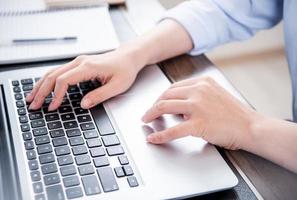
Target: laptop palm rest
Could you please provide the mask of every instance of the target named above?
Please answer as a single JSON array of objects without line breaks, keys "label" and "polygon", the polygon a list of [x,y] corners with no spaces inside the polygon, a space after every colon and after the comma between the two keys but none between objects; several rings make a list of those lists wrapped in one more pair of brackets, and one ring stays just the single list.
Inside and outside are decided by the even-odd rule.
[{"label": "laptop palm rest", "polygon": [[180,123],[182,119],[178,116],[169,115],[165,115],[149,124],[145,124],[140,120],[146,110],[150,108],[159,96],[170,86],[170,82],[157,66],[148,66],[141,72],[132,88],[125,93],[112,99],[105,103],[106,108],[111,116],[114,123],[121,134],[120,135],[126,143],[127,150],[132,155],[138,171],[146,188],[156,194],[156,198],[173,198],[199,194],[203,194],[230,188],[236,185],[238,181],[236,177],[215,148],[200,138],[191,137],[187,137],[180,139],[161,145],[150,144],[146,142],[146,136],[153,132],[162,130]]}]

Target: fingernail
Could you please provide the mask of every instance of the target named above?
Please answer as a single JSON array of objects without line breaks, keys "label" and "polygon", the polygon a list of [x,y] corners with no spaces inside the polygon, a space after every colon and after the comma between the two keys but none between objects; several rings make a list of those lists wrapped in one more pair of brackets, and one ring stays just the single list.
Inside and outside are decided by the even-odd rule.
[{"label": "fingernail", "polygon": [[147,139],[146,137],[147,142],[148,142],[152,143],[153,141],[153,137],[154,136],[151,135],[147,136]]},{"label": "fingernail", "polygon": [[29,109],[30,110],[35,110],[36,108],[36,106],[34,102],[30,104]]},{"label": "fingernail", "polygon": [[92,104],[92,102],[87,98],[85,99],[83,99],[81,103],[81,107],[86,109],[90,107]]},{"label": "fingernail", "polygon": [[52,111],[55,110],[55,103],[51,102],[51,103],[48,108],[48,111]]},{"label": "fingernail", "polygon": [[26,98],[26,102],[31,102],[32,100],[31,95],[32,97],[32,93],[30,93]]}]

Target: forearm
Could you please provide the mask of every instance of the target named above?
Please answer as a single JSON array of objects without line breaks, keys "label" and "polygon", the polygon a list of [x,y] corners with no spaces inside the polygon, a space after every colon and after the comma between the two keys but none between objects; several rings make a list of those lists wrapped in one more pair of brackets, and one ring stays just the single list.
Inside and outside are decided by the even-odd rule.
[{"label": "forearm", "polygon": [[121,51],[127,51],[131,53],[130,55],[134,58],[137,65],[140,69],[146,65],[153,64],[175,56],[183,54],[189,51],[193,48],[193,45],[190,37],[186,31],[181,25],[174,21],[169,19],[168,19],[161,22],[147,33],[137,38],[122,45],[118,50]]},{"label": "forearm", "polygon": [[258,116],[252,126],[251,131],[251,140],[250,140],[244,144],[243,149],[252,153],[256,154],[274,162],[288,169],[297,173],[297,158],[296,160],[297,152],[297,124],[290,122],[282,120]]}]

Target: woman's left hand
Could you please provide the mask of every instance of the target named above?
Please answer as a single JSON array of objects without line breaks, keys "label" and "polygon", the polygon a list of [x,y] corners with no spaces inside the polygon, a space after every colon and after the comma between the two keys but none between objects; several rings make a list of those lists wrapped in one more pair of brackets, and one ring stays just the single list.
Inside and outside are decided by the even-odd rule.
[{"label": "woman's left hand", "polygon": [[203,138],[205,140],[213,144],[229,149],[241,149],[251,141],[251,135],[250,133],[252,125],[258,114],[253,110],[244,105],[236,99],[212,79],[207,77],[208,78],[195,78],[175,83],[161,95],[154,105],[146,112],[142,119],[146,123],[148,123],[164,114],[182,114],[184,117],[184,121],[178,125],[159,132],[153,133],[147,137],[147,141],[151,143],[158,144],[164,143],[175,139],[190,135]]}]

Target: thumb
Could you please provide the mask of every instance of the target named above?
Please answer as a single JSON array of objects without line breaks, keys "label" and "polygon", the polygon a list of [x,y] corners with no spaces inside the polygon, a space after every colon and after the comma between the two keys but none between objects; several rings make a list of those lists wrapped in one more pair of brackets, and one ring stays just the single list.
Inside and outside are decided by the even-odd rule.
[{"label": "thumb", "polygon": [[122,92],[120,89],[121,89],[116,81],[111,80],[104,85],[90,92],[86,95],[84,97],[81,102],[81,107],[85,109],[91,108],[92,107]]}]

